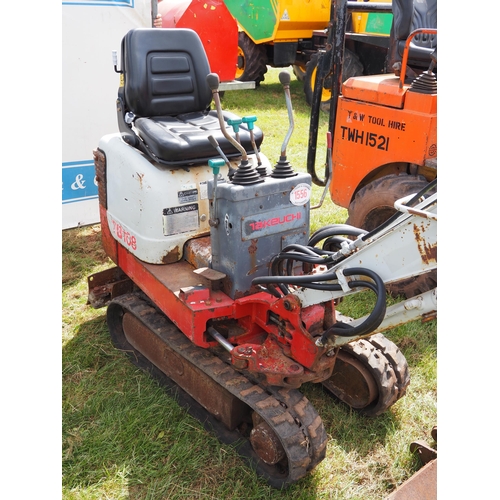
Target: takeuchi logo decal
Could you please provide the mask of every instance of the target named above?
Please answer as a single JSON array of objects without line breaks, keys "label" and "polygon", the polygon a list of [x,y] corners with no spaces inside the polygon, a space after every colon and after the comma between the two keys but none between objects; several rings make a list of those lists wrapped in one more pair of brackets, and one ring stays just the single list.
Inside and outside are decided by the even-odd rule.
[{"label": "takeuchi logo decal", "polygon": [[251,222],[248,223],[252,231],[257,231],[265,229],[271,227],[285,224],[293,222],[301,219],[301,212],[296,212],[298,213],[293,213],[287,214],[281,217],[275,217],[259,221]]}]

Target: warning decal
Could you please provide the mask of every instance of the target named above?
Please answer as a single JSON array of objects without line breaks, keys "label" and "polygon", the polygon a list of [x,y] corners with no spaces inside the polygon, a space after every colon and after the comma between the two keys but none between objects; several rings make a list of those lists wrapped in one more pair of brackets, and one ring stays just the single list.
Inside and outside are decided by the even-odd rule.
[{"label": "warning decal", "polygon": [[197,189],[186,189],[188,190],[178,191],[177,196],[178,194],[178,203],[182,204],[189,203],[193,203],[197,201],[198,201],[198,193]]},{"label": "warning decal", "polygon": [[193,204],[167,208],[163,209],[163,234],[167,236],[189,232],[198,230],[199,226],[199,208],[197,203]]}]

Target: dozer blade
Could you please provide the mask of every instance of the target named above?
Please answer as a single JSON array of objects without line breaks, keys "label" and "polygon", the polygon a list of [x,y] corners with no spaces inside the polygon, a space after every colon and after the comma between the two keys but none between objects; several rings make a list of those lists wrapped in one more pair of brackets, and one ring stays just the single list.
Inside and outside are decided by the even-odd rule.
[{"label": "dozer blade", "polygon": [[437,458],[428,463],[420,469],[389,496],[386,500],[437,500]]}]

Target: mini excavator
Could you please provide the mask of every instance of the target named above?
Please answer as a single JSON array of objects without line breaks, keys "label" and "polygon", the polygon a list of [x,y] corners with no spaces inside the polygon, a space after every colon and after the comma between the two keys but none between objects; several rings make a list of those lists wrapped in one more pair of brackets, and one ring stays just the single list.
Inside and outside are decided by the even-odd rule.
[{"label": "mini excavator", "polygon": [[[120,76],[117,104],[119,132],[103,136],[94,152],[103,248],[116,266],[88,277],[90,305],[97,307],[107,306],[107,321],[113,345],[125,352],[133,363],[176,390],[180,402],[224,442],[238,444],[238,451],[273,488],[284,488],[310,473],[326,456],[327,436],[320,415],[299,389],[306,383],[321,383],[328,394],[366,416],[378,416],[405,395],[410,379],[407,362],[398,347],[382,332],[409,321],[434,318],[437,313],[437,288],[390,306],[386,304],[386,284],[437,268],[437,191],[435,183],[396,202],[397,213],[371,232],[344,224],[331,224],[310,234],[311,174],[296,172],[287,159],[287,148],[294,126],[289,86],[290,74],[280,73],[290,125],[276,164],[262,153],[263,135],[254,116],[240,117],[221,108],[218,75],[211,72],[199,35],[188,29],[134,29],[122,39]],[[362,318],[346,318],[336,310],[342,298],[366,290],[375,295],[373,310]]]}]

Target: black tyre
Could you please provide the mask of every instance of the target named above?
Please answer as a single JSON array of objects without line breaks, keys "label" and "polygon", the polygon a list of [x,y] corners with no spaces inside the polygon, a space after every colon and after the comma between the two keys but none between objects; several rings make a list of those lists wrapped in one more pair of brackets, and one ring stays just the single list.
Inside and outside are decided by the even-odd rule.
[{"label": "black tyre", "polygon": [[305,65],[293,65],[293,72],[298,81],[299,81],[303,82],[304,80],[305,75],[306,67]]},{"label": "black tyre", "polygon": [[264,79],[264,75],[267,71],[267,55],[264,45],[255,44],[244,32],[239,32],[238,43],[238,64],[236,74],[236,80],[243,81],[255,81],[256,85],[259,85]]},{"label": "black tyre", "polygon": [[[427,186],[428,182],[424,177],[404,174],[391,174],[375,180],[360,189],[349,206],[347,224],[370,231],[374,229],[391,217],[397,211],[394,207],[394,202],[401,198],[417,192]],[[423,293],[436,287],[437,283],[437,271],[433,270],[419,276],[395,282],[387,286],[388,291],[394,296],[400,295],[410,297]]]},{"label": "black tyre", "polygon": [[[317,53],[312,55],[306,66],[306,71],[303,80],[305,97],[308,104],[311,105],[315,86],[317,67],[319,55]],[[345,48],[344,54],[343,73],[342,78],[344,82],[349,78],[355,76],[363,75],[363,66],[356,54]],[[321,103],[323,107],[329,104],[331,97],[331,91],[326,89],[322,89]]]}]

